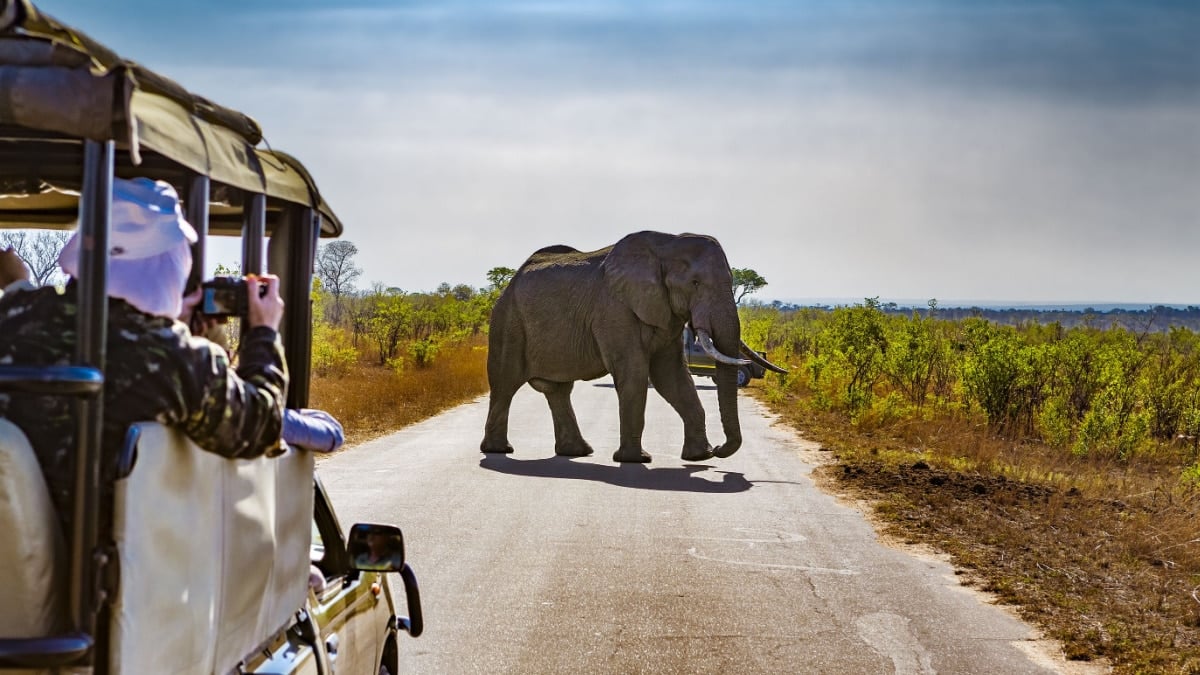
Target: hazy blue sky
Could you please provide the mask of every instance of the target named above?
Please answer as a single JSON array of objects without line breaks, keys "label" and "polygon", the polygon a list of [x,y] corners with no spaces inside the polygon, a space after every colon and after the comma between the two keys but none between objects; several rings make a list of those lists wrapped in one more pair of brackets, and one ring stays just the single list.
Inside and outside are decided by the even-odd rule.
[{"label": "hazy blue sky", "polygon": [[754,268],[770,282],[761,298],[864,297],[977,300],[1165,302],[1200,303],[1200,3],[1097,0],[984,2],[882,0],[806,2],[324,1],[269,0],[180,3],[145,0],[46,0],[38,6],[130,57],[260,121],[272,146],[290,151],[307,164],[359,250],[364,280],[425,291],[444,281],[484,286],[489,267],[518,266],[531,251],[556,242],[594,250],[640,229],[713,234],[723,243],[732,266]]}]

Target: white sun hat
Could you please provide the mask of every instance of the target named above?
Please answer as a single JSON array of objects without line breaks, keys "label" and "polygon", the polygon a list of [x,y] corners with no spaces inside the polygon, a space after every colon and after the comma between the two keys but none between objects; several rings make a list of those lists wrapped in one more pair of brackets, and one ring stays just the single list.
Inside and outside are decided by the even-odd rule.
[{"label": "white sun hat", "polygon": [[[176,319],[180,313],[183,292],[192,264],[190,245],[198,239],[195,230],[183,217],[177,193],[169,183],[143,178],[127,180],[115,178],[113,182],[112,212],[108,282],[108,295],[125,300],[145,313]],[[77,277],[80,246],[80,236],[77,230],[59,255],[59,263],[65,273]]]}]

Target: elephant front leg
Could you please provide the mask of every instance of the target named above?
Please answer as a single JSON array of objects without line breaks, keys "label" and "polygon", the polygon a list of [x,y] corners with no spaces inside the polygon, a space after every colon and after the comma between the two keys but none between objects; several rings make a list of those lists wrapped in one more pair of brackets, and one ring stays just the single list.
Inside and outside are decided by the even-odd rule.
[{"label": "elephant front leg", "polygon": [[573,382],[556,382],[540,379],[532,379],[529,384],[536,390],[545,395],[551,411],[555,435],[555,454],[562,456],[590,456],[594,451],[583,438],[570,401],[570,395],[573,388]]},{"label": "elephant front leg", "polygon": [[668,402],[681,418],[684,424],[684,441],[681,458],[686,461],[703,461],[713,457],[712,447],[707,439],[704,410],[697,394],[694,381],[690,374],[680,352],[673,351],[661,355],[651,363],[650,379],[656,391]]},{"label": "elephant front leg", "polygon": [[620,430],[620,446],[613,456],[613,461],[627,463],[649,463],[652,457],[642,449],[642,438],[645,422],[645,412],[648,376],[645,367],[638,373],[628,374],[622,377],[614,376],[619,402]]}]

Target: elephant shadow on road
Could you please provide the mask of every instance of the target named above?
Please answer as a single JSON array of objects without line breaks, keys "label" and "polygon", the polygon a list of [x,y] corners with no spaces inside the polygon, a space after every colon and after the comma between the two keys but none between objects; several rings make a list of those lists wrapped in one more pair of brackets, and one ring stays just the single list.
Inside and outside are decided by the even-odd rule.
[{"label": "elephant shadow on road", "polygon": [[734,493],[748,491],[753,485],[742,473],[725,471],[713,472],[722,476],[719,481],[708,480],[696,474],[709,470],[712,466],[701,464],[687,464],[682,467],[667,467],[651,468],[643,464],[601,465],[559,456],[539,459],[519,460],[503,454],[487,454],[480,461],[480,466],[485,469],[511,475],[545,478],[559,478],[603,482],[622,487],[652,490],[716,493]]}]

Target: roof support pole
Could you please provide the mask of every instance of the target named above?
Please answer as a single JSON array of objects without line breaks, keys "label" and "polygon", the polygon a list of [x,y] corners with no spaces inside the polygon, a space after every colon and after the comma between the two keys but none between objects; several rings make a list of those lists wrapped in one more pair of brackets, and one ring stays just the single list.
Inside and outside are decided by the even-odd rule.
[{"label": "roof support pole", "polygon": [[274,226],[267,249],[268,270],[280,277],[280,293],[284,301],[285,309],[280,333],[290,378],[287,396],[287,408],[302,408],[307,406],[309,391],[309,375],[311,368],[311,342],[313,314],[311,293],[317,242],[320,229],[320,216],[313,208],[288,203],[283,208]]},{"label": "roof support pole", "polygon": [[192,246],[192,269],[187,286],[189,290],[193,289],[203,280],[206,273],[206,264],[205,253],[209,219],[210,180],[208,176],[193,173],[187,186],[186,201],[186,219],[193,227],[197,234],[197,241]]},{"label": "roof support pole", "polygon": [[242,236],[243,242],[243,274],[262,275],[264,268],[264,241],[266,221],[266,195],[257,193],[248,193],[245,199]]},{"label": "roof support pole", "polygon": [[[103,370],[106,352],[108,257],[115,149],[112,141],[101,142],[88,140],[84,142],[84,167],[79,209],[81,247],[79,263],[76,364]],[[98,504],[103,406],[103,391],[79,401],[73,524],[71,535],[70,584],[70,612],[77,631],[94,636],[96,611],[106,598],[100,597],[96,585],[99,575],[94,572],[108,561],[92,558],[102,555],[97,548]]]},{"label": "roof support pole", "polygon": [[321,221],[319,213],[312,208],[302,207],[289,207],[287,222],[290,229],[292,255],[286,260],[289,267],[286,272],[288,280],[285,306],[289,315],[284,344],[288,368],[291,376],[288,392],[288,408],[302,408],[308,405],[311,362],[311,341],[313,316],[311,292],[315,261],[315,256]]}]

